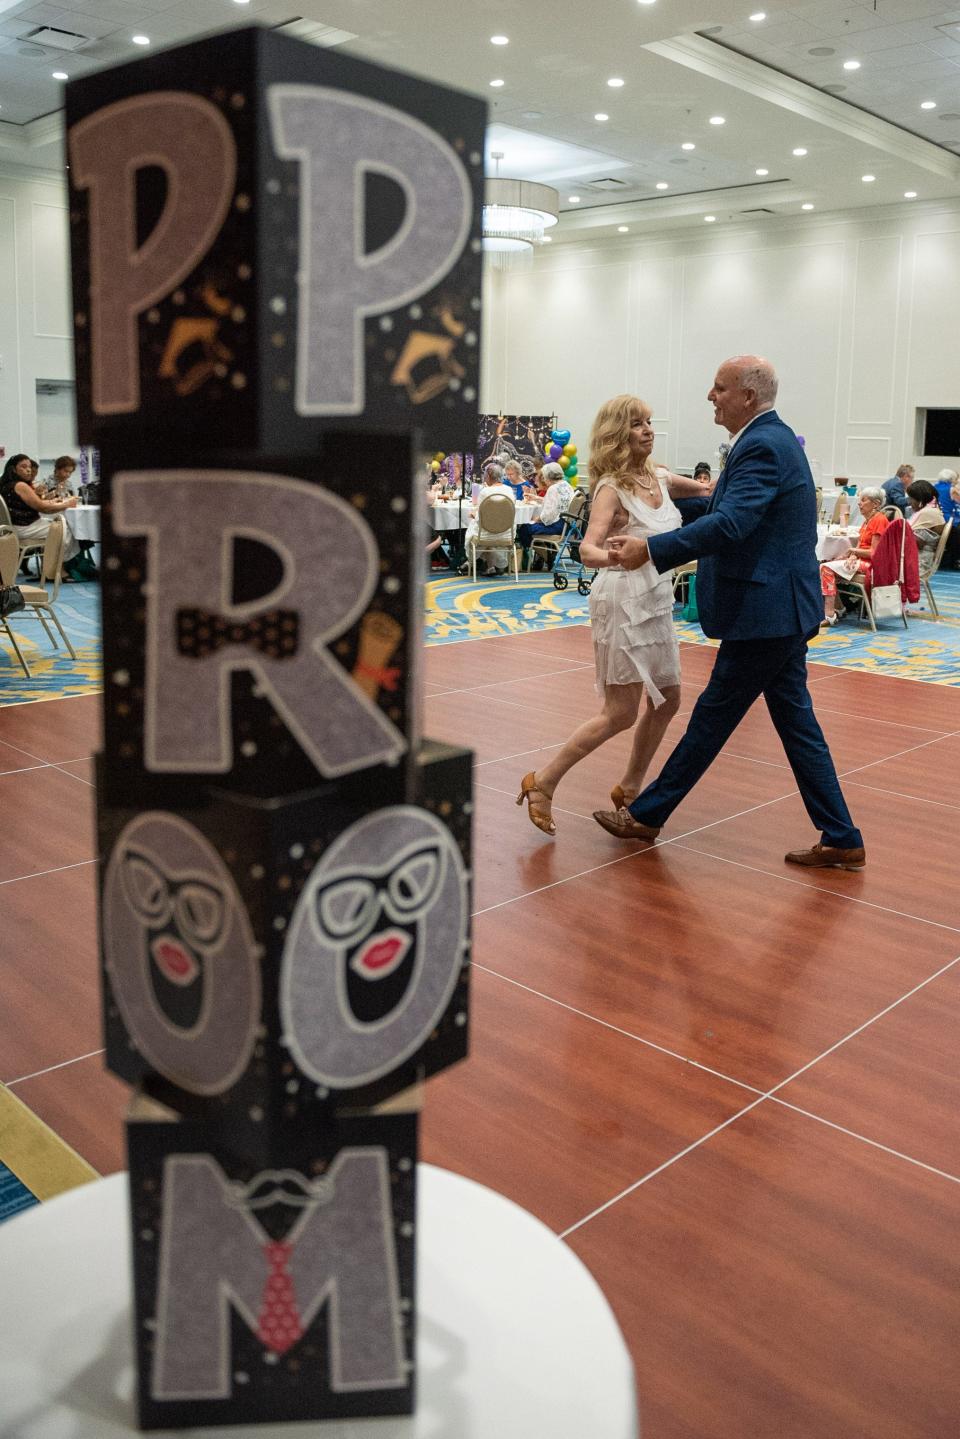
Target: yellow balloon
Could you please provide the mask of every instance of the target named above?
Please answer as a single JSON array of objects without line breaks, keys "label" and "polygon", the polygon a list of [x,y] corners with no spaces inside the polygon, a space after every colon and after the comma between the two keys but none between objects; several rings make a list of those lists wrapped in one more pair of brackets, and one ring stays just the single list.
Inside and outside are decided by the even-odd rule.
[{"label": "yellow balloon", "polygon": [[438,462],[442,462],[446,457],[445,452],[437,452],[435,457]]},{"label": "yellow balloon", "polygon": [[437,473],[440,468],[440,462],[436,459],[431,462],[430,468],[432,472]]},{"label": "yellow balloon", "polygon": [[562,454],[557,462],[565,472],[570,463],[570,458],[566,454]]},{"label": "yellow balloon", "polygon": [[569,458],[573,456],[576,452],[576,446],[569,443],[563,446],[563,454]]},{"label": "yellow balloon", "polygon": [[551,457],[550,447],[547,447],[544,451],[544,456],[547,461],[550,461]]}]

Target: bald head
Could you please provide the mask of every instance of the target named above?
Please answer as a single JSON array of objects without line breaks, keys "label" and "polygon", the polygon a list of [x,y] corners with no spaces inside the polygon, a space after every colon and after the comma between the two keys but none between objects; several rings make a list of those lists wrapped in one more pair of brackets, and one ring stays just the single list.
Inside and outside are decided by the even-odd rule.
[{"label": "bald head", "polygon": [[726,428],[731,435],[738,433],[756,415],[773,407],[778,392],[778,380],[772,364],[764,358],[756,355],[738,355],[726,360],[719,368],[708,397],[714,406],[716,423]]}]

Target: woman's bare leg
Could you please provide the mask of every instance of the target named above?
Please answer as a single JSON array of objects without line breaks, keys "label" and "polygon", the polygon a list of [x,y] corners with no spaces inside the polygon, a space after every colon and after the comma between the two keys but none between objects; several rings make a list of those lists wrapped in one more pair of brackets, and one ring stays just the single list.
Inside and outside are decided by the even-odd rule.
[{"label": "woman's bare leg", "polygon": [[551,797],[559,781],[573,766],[618,733],[630,728],[635,723],[643,691],[642,683],[624,685],[607,685],[605,689],[604,704],[600,713],[579,727],[546,766],[536,772],[535,781],[538,788]]},{"label": "woman's bare leg", "polygon": [[647,696],[635,729],[630,757],[620,786],[628,804],[638,795],[643,787],[645,776],[654,755],[662,740],[670,721],[680,708],[681,690],[679,685],[663,686],[663,703],[656,708]]}]

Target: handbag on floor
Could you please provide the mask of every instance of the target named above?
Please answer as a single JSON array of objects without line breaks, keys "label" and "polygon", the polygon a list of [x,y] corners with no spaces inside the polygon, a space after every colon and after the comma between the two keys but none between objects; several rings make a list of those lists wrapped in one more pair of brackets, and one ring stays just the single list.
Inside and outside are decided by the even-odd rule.
[{"label": "handbag on floor", "polygon": [[871,589],[870,602],[874,618],[901,618],[904,607],[902,586],[904,581],[904,555],[906,535],[906,521],[900,521],[902,527],[901,536],[899,571],[898,580],[891,584],[875,586]]},{"label": "handbag on floor", "polygon": [[0,586],[0,618],[5,619],[9,616],[25,608],[25,603],[20,586]]}]

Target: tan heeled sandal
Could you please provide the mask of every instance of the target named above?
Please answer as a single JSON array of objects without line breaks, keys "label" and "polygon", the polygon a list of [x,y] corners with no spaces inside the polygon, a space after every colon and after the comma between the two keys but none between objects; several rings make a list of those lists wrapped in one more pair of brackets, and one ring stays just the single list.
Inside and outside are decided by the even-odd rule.
[{"label": "tan heeled sandal", "polygon": [[556,827],[552,817],[552,797],[547,795],[536,783],[535,772],[530,772],[521,779],[521,788],[516,800],[517,806],[522,806],[525,798],[527,802],[529,818],[534,825],[543,832],[551,836],[556,833]]},{"label": "tan heeled sandal", "polygon": [[639,791],[633,794],[628,798],[626,793],[621,785],[616,784],[610,792],[610,798],[614,808],[618,811],[623,808],[628,808],[631,803],[638,797]]}]

